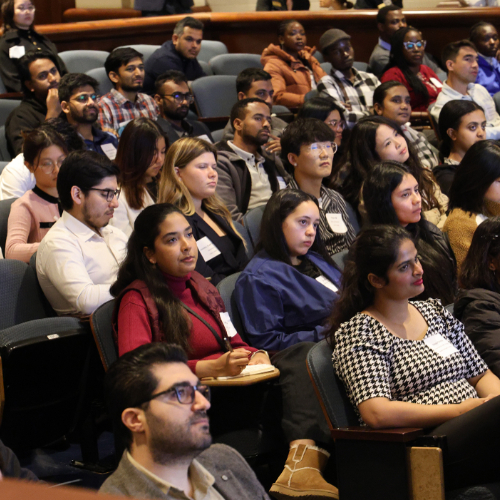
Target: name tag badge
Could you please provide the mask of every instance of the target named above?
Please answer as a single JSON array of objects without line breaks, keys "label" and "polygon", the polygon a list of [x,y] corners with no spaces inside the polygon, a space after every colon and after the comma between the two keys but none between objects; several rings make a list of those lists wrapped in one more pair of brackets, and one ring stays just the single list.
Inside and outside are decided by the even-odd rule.
[{"label": "name tag badge", "polygon": [[443,87],[442,83],[437,79],[433,77],[430,78],[431,83],[433,83],[435,87],[440,89],[441,88]]},{"label": "name tag badge", "polygon": [[450,356],[455,353],[458,353],[458,351],[449,340],[445,338],[442,335],[438,334],[424,339],[424,343],[431,349],[442,357],[446,358]]},{"label": "name tag badge", "polygon": [[342,233],[342,234],[347,232],[347,227],[342,218],[342,214],[326,214],[327,222],[328,220],[329,225],[333,232],[338,233]]},{"label": "name tag badge", "polygon": [[228,312],[220,312],[220,318],[226,330],[228,337],[232,338],[233,337],[237,334],[237,332],[231,320]]},{"label": "name tag badge", "polygon": [[9,58],[14,59],[18,59],[25,55],[25,47],[23,46],[14,46],[9,49]]},{"label": "name tag badge", "polygon": [[114,160],[116,158],[117,150],[113,144],[109,143],[101,145],[101,148],[105,154],[110,160]]},{"label": "name tag badge", "polygon": [[196,242],[198,249],[202,256],[206,263],[207,262],[212,259],[221,254],[220,250],[213,244],[209,238],[205,236]]},{"label": "name tag badge", "polygon": [[277,179],[279,184],[279,188],[281,189],[285,189],[287,186],[286,182],[285,181],[282,176],[277,176]]},{"label": "name tag badge", "polygon": [[334,292],[338,292],[338,288],[328,279],[324,276],[323,275],[316,278],[316,280],[321,284]]},{"label": "name tag badge", "polygon": [[209,135],[204,134],[199,136],[198,135],[198,139],[204,140],[205,141],[209,143],[213,143],[212,142],[208,136]]}]

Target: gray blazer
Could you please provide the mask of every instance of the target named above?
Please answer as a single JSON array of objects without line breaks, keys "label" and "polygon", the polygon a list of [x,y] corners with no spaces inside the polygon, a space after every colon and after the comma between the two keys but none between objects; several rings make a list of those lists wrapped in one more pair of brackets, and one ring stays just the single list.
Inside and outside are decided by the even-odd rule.
[{"label": "gray blazer", "polygon": [[165,2],[165,0],[134,0],[134,9],[140,10],[143,11],[161,11]]},{"label": "gray blazer", "polygon": [[[225,500],[271,500],[244,458],[235,450],[227,445],[219,444],[214,444],[198,456],[196,460],[204,466],[215,478],[214,487]],[[131,497],[149,499],[163,499],[168,500],[172,497],[163,493],[156,483],[147,477],[130,463],[125,452],[116,471],[106,480],[100,489],[98,493],[120,495]]]}]

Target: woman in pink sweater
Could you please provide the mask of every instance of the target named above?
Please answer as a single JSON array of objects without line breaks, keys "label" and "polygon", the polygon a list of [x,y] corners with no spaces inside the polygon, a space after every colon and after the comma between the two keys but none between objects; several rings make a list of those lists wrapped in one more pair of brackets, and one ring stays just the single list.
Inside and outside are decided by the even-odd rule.
[{"label": "woman in pink sweater", "polygon": [[23,153],[26,167],[34,174],[36,181],[35,187],[13,203],[8,221],[8,232],[6,244],[6,258],[29,262],[30,258],[37,250],[39,243],[51,227],[60,218],[60,212],[58,203],[57,180],[59,169],[67,154],[67,147],[61,135],[51,126],[43,123],[40,127],[24,135]]}]

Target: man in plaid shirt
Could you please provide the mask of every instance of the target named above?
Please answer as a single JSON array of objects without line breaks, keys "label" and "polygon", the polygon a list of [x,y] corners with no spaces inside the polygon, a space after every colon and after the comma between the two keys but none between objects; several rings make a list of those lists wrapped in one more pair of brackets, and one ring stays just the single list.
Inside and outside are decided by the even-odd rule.
[{"label": "man in plaid shirt", "polygon": [[98,103],[99,113],[99,121],[102,129],[119,135],[128,122],[138,117],[146,117],[156,121],[158,114],[158,108],[153,98],[141,92],[145,74],[144,70],[143,55],[134,49],[130,48],[120,48],[114,50],[107,58],[105,64],[106,72],[114,87],[111,91],[100,98]]},{"label": "man in plaid shirt", "polygon": [[344,110],[344,115],[347,126],[351,129],[361,117],[370,115],[373,107],[373,92],[380,83],[377,77],[369,73],[353,69],[354,57],[354,50],[350,41],[351,37],[343,31],[338,29],[330,29],[324,33],[320,39],[319,47],[325,61],[332,64],[331,74],[324,77],[319,81],[317,89],[321,97],[333,98]]}]

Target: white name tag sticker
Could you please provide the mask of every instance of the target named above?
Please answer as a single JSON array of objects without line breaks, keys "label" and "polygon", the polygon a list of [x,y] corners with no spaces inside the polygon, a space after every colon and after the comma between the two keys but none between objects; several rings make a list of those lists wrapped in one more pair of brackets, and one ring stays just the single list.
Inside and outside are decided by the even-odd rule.
[{"label": "white name tag sticker", "polygon": [[206,263],[207,262],[212,259],[221,254],[220,250],[213,244],[209,238],[205,236],[196,242],[198,249],[202,256]]},{"label": "white name tag sticker", "polygon": [[441,82],[437,79],[433,77],[430,78],[431,83],[432,83],[438,88],[442,88],[443,86]]},{"label": "white name tag sticker", "polygon": [[18,59],[25,55],[25,47],[23,46],[14,46],[9,49],[9,58],[14,59]]},{"label": "white name tag sticker", "polygon": [[321,284],[334,292],[337,292],[338,290],[334,283],[333,283],[328,279],[324,276],[320,276],[316,278],[316,282],[317,281]]},{"label": "white name tag sticker", "polygon": [[227,333],[230,338],[234,337],[237,333],[237,332],[231,320],[228,312],[220,312],[220,318],[225,328]]},{"label": "white name tag sticker", "polygon": [[286,182],[285,181],[282,176],[277,176],[277,179],[279,184],[279,188],[281,189],[285,189],[287,186]]},{"label": "white name tag sticker", "polygon": [[205,141],[209,143],[213,143],[212,142],[208,136],[209,135],[204,134],[199,136],[198,135],[198,139],[204,140]]},{"label": "white name tag sticker", "polygon": [[326,214],[327,222],[328,220],[329,225],[333,232],[338,233],[342,233],[342,234],[347,232],[347,227],[343,220],[342,215],[340,214]]},{"label": "white name tag sticker", "polygon": [[105,154],[110,160],[114,160],[116,158],[117,150],[113,144],[109,143],[101,145],[101,148]]},{"label": "white name tag sticker", "polygon": [[431,349],[441,356],[445,358],[450,356],[458,351],[449,340],[445,338],[442,335],[438,334],[424,339],[424,343]]}]

